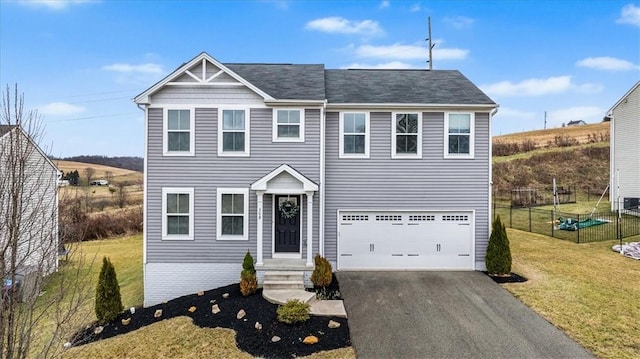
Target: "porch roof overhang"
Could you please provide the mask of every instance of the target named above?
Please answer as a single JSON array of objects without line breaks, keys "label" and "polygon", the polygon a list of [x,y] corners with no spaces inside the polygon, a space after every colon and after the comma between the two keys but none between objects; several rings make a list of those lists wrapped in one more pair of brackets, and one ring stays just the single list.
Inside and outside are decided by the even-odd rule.
[{"label": "porch roof overhang", "polygon": [[[293,168],[286,164],[285,163],[267,174],[252,184],[250,188],[254,191],[259,191],[271,194],[301,194],[318,191],[318,185]],[[294,178],[300,184],[297,186],[276,186],[270,185],[271,180],[284,173],[285,173]]]}]

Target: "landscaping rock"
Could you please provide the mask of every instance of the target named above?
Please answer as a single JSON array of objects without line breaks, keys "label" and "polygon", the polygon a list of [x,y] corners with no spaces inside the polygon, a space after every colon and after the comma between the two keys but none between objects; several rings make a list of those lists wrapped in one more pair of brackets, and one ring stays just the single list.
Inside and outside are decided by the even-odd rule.
[{"label": "landscaping rock", "polygon": [[136,309],[134,308],[136,307],[131,307],[130,309],[130,313],[133,314],[135,314]]},{"label": "landscaping rock", "polygon": [[217,314],[221,311],[218,305],[216,304],[215,303],[212,307],[212,312],[213,314]]},{"label": "landscaping rock", "polygon": [[214,304],[216,301],[214,298],[212,301],[211,299],[209,303],[211,304]]},{"label": "landscaping rock", "polygon": [[303,343],[308,345],[312,345],[318,343],[318,338],[315,336],[308,336],[304,338]]},{"label": "landscaping rock", "polygon": [[339,328],[341,324],[338,322],[331,320],[330,320],[328,324],[328,328],[333,329]]},{"label": "landscaping rock", "polygon": [[101,332],[105,329],[104,328],[103,326],[97,326],[94,331],[94,334],[99,335],[97,334],[103,333]]},{"label": "landscaping rock", "polygon": [[195,312],[197,308],[194,306],[192,306],[187,310],[191,313]]},{"label": "landscaping rock", "polygon": [[204,295],[204,291],[198,291],[197,294],[199,296],[203,296]]},{"label": "landscaping rock", "polygon": [[65,348],[63,349],[68,349],[72,347],[72,343],[68,342],[66,342],[67,343],[64,343],[63,347]]},{"label": "landscaping rock", "polygon": [[154,318],[159,318],[161,317],[163,312],[162,309],[157,309],[154,314]]},{"label": "landscaping rock", "polygon": [[229,298],[229,293],[225,293],[221,296],[226,299],[227,298]]},{"label": "landscaping rock", "polygon": [[271,339],[272,342],[275,343],[279,342],[282,339],[278,336],[273,336]]},{"label": "landscaping rock", "polygon": [[131,320],[131,318],[126,318],[128,319],[122,319],[121,321],[122,325],[126,326],[130,324]]},{"label": "landscaping rock", "polygon": [[242,319],[246,316],[246,312],[242,309],[237,313],[237,319]]},{"label": "landscaping rock", "polygon": [[255,327],[256,330],[262,330],[263,327],[261,323],[257,322],[256,322],[254,327]]}]

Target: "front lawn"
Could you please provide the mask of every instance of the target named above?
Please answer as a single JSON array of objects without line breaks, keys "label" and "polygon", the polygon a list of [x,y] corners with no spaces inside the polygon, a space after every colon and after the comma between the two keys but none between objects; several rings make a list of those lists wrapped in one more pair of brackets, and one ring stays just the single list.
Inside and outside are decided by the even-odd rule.
[{"label": "front lawn", "polygon": [[[528,282],[520,284],[505,284],[504,287],[523,302],[600,358],[640,358],[640,262],[614,253],[611,248],[618,241],[611,241],[583,244],[577,244],[537,234],[508,229],[513,259],[513,271],[529,278]],[[625,239],[627,241],[640,241],[639,237]]]}]

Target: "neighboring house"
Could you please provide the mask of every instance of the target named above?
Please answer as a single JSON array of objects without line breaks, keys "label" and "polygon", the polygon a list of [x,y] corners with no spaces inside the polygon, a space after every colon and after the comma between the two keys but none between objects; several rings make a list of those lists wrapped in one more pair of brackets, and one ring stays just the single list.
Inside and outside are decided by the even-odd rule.
[{"label": "neighboring house", "polygon": [[610,198],[612,210],[617,210],[619,205],[621,209],[638,209],[640,204],[640,80],[608,111],[606,117],[610,122],[610,181],[611,185]]},{"label": "neighboring house", "polygon": [[11,277],[12,247],[17,249],[14,268],[19,275],[37,273],[44,275],[53,272],[57,267],[58,241],[58,199],[57,184],[59,171],[46,155],[21,127],[13,125],[0,125],[0,251],[4,251],[5,273],[0,273],[0,277]]},{"label": "neighboring house", "polygon": [[242,258],[248,249],[255,258],[259,279],[265,269],[293,269],[312,270],[314,255],[326,256],[337,270],[485,270],[484,258],[490,230],[491,160],[490,121],[498,106],[458,71],[396,70],[329,70],[320,65],[266,64],[222,64],[204,52],[188,62],[133,99],[145,111],[146,125],[145,167],[144,302],[146,306],[200,290],[239,282]]},{"label": "neighboring house", "polygon": [[567,126],[580,126],[588,124],[585,121],[581,120],[575,120],[567,123]]}]

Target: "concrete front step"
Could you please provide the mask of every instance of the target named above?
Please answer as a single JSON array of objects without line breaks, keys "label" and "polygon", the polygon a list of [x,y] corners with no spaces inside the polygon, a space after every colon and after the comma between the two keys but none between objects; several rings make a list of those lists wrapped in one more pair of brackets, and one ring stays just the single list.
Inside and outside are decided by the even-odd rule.
[{"label": "concrete front step", "polygon": [[285,304],[289,300],[296,299],[304,303],[307,303],[315,299],[315,292],[308,292],[303,289],[296,289],[286,290],[282,289],[276,290],[269,290],[263,289],[263,297],[268,301],[274,304]]},{"label": "concrete front step", "polygon": [[310,314],[316,316],[323,316],[347,318],[346,311],[342,300],[317,300],[314,292],[306,292],[308,291],[297,289],[299,290],[263,290],[263,297],[268,301],[275,304],[285,304],[288,300],[295,299],[305,303],[309,303],[310,307]]},{"label": "concrete front step", "polygon": [[304,290],[304,283],[301,281],[292,281],[286,280],[282,281],[266,280],[263,283],[263,290],[287,290],[292,289],[290,290],[300,289]]},{"label": "concrete front step", "polygon": [[300,271],[268,271],[264,273],[264,281],[289,281],[304,282],[304,272]]}]

